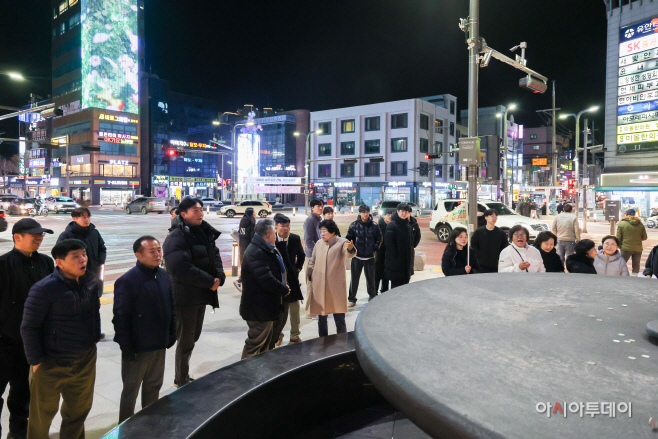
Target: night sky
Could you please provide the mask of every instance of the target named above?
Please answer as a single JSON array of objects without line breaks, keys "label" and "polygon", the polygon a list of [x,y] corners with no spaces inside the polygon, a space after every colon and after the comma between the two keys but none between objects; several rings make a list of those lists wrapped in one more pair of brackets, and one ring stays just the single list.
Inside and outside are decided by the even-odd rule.
[{"label": "night sky", "polygon": [[[229,112],[246,104],[272,108],[321,110],[449,93],[458,97],[458,111],[467,108],[468,56],[464,34],[458,27],[459,18],[468,16],[468,0],[381,0],[295,1],[291,0],[234,2],[211,0],[146,0],[147,64],[160,78],[169,80],[173,91],[215,99]],[[557,82],[557,107],[569,112],[577,112],[592,105],[604,106],[605,90],[606,11],[602,0],[481,0],[481,34],[489,46],[513,58],[509,48],[527,40],[528,67]],[[0,21],[0,71],[19,71],[30,79],[20,84],[0,74],[0,105],[19,106],[27,103],[31,92],[46,97],[51,91],[51,13],[48,1],[41,0],[5,1]],[[480,107],[517,102],[516,121],[532,128],[543,123],[534,111],[551,107],[551,88],[542,96],[518,88],[518,81],[524,74],[494,59],[480,74]],[[14,119],[7,123],[0,122],[0,130],[6,136],[16,136],[18,122]],[[603,109],[596,117],[597,140],[603,141]],[[13,150],[11,145],[1,144],[0,152],[4,154]],[[573,121],[568,121],[563,128],[573,130]]]}]

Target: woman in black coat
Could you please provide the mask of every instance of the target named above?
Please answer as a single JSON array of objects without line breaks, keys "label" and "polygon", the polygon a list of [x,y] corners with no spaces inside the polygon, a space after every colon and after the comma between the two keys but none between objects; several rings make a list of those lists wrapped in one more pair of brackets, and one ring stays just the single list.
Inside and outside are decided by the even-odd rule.
[{"label": "woman in black coat", "polygon": [[575,248],[575,253],[567,257],[566,263],[567,270],[572,273],[597,274],[594,264],[594,259],[596,258],[597,252],[594,241],[588,239],[584,239],[576,243]]},{"label": "woman in black coat", "polygon": [[391,221],[387,226],[384,238],[384,242],[386,247],[385,262],[385,278],[391,281],[391,289],[409,283],[411,277],[414,273],[414,248],[417,243],[414,227],[408,219],[411,211],[411,207],[403,203],[397,206],[397,211],[391,215]]},{"label": "woman in black coat", "polygon": [[442,270],[445,276],[472,274],[479,273],[479,268],[475,255],[471,252],[470,265],[468,265],[468,237],[467,230],[462,227],[456,227],[451,233],[448,245],[443,253],[442,262]]},{"label": "woman in black coat", "polygon": [[555,246],[557,242],[557,238],[553,233],[546,231],[539,233],[533,245],[540,251],[546,272],[564,273],[564,266],[558,254],[557,254]]},{"label": "woman in black coat", "polygon": [[251,242],[253,238],[254,234],[254,230],[256,222],[255,217],[256,217],[256,213],[253,208],[247,208],[244,215],[241,219],[239,226],[239,245],[240,261],[242,262],[243,257],[244,253]]}]

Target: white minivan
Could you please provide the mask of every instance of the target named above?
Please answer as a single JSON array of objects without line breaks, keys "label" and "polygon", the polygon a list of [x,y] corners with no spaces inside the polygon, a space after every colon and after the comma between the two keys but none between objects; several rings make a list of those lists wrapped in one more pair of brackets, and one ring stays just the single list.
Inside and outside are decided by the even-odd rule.
[{"label": "white minivan", "polygon": [[[437,235],[439,241],[446,243],[453,228],[461,226],[466,228],[467,220],[467,201],[460,199],[452,199],[448,200],[439,200],[432,213],[430,219],[430,230]],[[478,203],[478,213],[482,213],[489,209],[496,211],[498,215],[496,226],[507,232],[512,227],[517,224],[523,226],[529,231],[530,235],[528,242],[532,244],[539,233],[549,230],[549,226],[541,221],[520,215],[501,202],[491,201],[482,201]]]}]

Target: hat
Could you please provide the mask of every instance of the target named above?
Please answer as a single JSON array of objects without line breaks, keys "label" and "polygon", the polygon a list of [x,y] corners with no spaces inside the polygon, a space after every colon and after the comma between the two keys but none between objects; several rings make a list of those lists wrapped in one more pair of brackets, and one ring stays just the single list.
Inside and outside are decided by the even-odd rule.
[{"label": "hat", "polygon": [[626,211],[626,215],[631,216],[635,216],[636,212],[634,209],[629,209]]},{"label": "hat", "polygon": [[37,234],[46,233],[53,234],[53,230],[43,228],[38,222],[33,219],[29,218],[25,218],[20,220],[15,223],[12,229],[12,234],[22,233],[33,234]]}]

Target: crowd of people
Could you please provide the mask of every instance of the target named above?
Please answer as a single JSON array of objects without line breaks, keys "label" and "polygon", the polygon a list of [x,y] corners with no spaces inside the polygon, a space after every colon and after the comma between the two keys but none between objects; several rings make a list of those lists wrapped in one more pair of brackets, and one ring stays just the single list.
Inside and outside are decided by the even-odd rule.
[{"label": "crowd of people", "polygon": [[[103,272],[107,251],[102,236],[91,221],[91,212],[83,206],[72,211],[72,220],[51,251],[52,258],[38,252],[45,235],[54,233],[31,218],[18,220],[12,230],[14,249],[0,257],[0,394],[10,385],[7,405],[10,412],[8,438],[46,438],[62,399],[60,437],[84,438],[84,422],[92,407],[98,342],[105,337],[101,332],[100,298],[103,292]],[[241,293],[239,313],[248,326],[242,360],[282,345],[284,326],[290,321],[290,344],[300,342],[301,301],[307,318],[317,318],[319,336],[328,336],[328,316],[332,314],[337,333],[347,332],[345,314],[356,305],[361,273],[365,278],[369,300],[393,288],[409,283],[414,272],[415,250],[421,239],[420,227],[405,202],[374,220],[367,205],[359,206],[358,215],[342,237],[331,208],[317,198],[310,203],[311,213],[303,224],[303,237],[291,232],[290,219],[282,213],[256,222],[254,209],[247,209],[237,232],[242,273],[235,285]],[[114,341],[120,345],[122,388],[118,423],[132,417],[140,389],[142,408],[156,401],[163,383],[166,350],[176,345],[174,387],[184,386],[195,379],[189,374],[191,356],[200,337],[207,306],[219,308],[218,290],[227,280],[216,242],[221,233],[204,220],[202,201],[186,197],[172,213],[171,227],[163,243],[153,236],[140,236],[132,245],[137,264],[115,282],[113,311]],[[638,272],[646,231],[633,210],[626,211],[615,236],[606,236],[599,247],[591,240],[581,238],[577,220],[570,205],[565,205],[548,231],[541,232],[530,246],[528,229],[518,224],[506,232],[496,226],[497,213],[489,209],[482,214],[486,223],[470,236],[465,228],[454,228],[441,260],[444,276],[502,272],[562,272],[630,276],[626,262],[632,257],[633,276],[658,276],[658,246],[652,250],[643,273]],[[351,268],[349,285],[346,272],[348,262]]]}]

